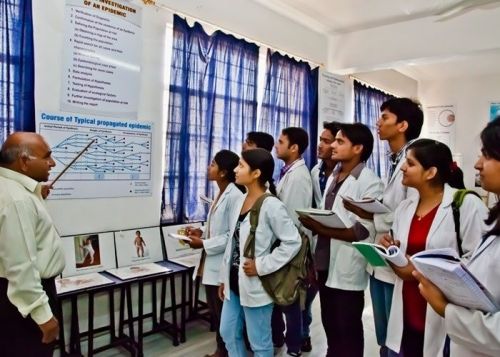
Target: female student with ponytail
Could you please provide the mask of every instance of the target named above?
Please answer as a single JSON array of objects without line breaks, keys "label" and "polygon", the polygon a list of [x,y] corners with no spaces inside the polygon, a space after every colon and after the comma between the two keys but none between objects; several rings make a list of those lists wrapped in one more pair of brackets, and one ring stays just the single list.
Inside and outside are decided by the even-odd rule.
[{"label": "female student with ponytail", "polygon": [[[455,305],[449,302],[438,288],[418,273],[413,273],[420,281],[420,292],[434,310],[445,319],[445,332],[450,337],[449,356],[454,357],[500,356],[500,311],[493,313],[488,313]],[[468,262],[468,268],[492,295],[499,307],[500,304],[500,203],[498,202],[490,211],[486,222],[490,227]],[[490,192],[500,195],[500,116],[490,122],[481,133],[482,153],[474,167],[479,171],[482,188]]]},{"label": "female student with ponytail", "polygon": [[[229,213],[228,220],[231,228],[230,241],[226,248],[221,267],[219,295],[224,302],[222,311],[220,332],[231,357],[243,357],[247,355],[242,333],[244,321],[245,322],[251,347],[255,357],[273,357],[273,348],[271,326],[271,318],[273,307],[272,299],[263,288],[259,276],[269,274],[279,269],[291,260],[300,249],[301,241],[298,231],[288,214],[285,205],[275,197],[267,197],[261,206],[258,224],[255,234],[255,259],[251,260],[244,257],[243,252],[250,229],[249,213],[257,199],[265,193],[267,183],[271,193],[275,194],[275,188],[272,179],[274,168],[274,161],[270,153],[263,149],[254,149],[243,152],[238,166],[235,170],[237,184],[244,185],[247,189],[247,194],[236,200],[233,212]],[[271,247],[276,240],[280,241],[280,245],[271,251]]]},{"label": "female student with ponytail", "polygon": [[[420,195],[403,200],[396,210],[392,229],[394,236],[385,235],[380,242],[387,247],[396,244],[408,256],[427,249],[451,247],[459,251],[452,209],[453,194],[457,191],[449,185],[464,186],[456,177],[459,173],[449,148],[443,143],[429,139],[419,139],[408,146],[406,160],[401,169],[403,173],[403,185],[415,188]],[[391,266],[397,276],[393,293],[391,313],[389,318],[386,344],[392,351],[401,352],[404,357],[417,356],[427,356],[432,357],[441,356],[444,345],[444,321],[431,309],[427,309],[427,304],[418,292],[418,281],[412,276],[413,266],[410,261],[403,267]],[[460,230],[462,257],[468,258],[476,246],[484,229],[484,220],[487,215],[487,210],[482,201],[475,195],[466,195],[460,210]]]},{"label": "female student with ponytail", "polygon": [[235,175],[234,171],[239,161],[238,155],[228,150],[221,150],[215,156],[208,168],[207,176],[209,181],[216,181],[219,192],[210,209],[207,219],[206,229],[204,233],[199,229],[188,227],[187,232],[192,241],[188,243],[193,248],[203,248],[203,254],[197,269],[198,274],[201,278],[204,285],[209,308],[217,333],[217,348],[216,352],[206,357],[226,357],[227,353],[224,343],[219,333],[220,319],[222,307],[222,303],[218,297],[219,271],[224,252],[230,237],[230,227],[227,218],[235,209],[234,202],[244,195],[235,184]]}]

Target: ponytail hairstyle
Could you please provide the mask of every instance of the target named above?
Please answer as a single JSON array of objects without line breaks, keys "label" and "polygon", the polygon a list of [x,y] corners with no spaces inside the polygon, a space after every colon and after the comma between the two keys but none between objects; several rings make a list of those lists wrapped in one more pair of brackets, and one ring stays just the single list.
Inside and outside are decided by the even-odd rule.
[{"label": "ponytail hairstyle", "polygon": [[260,184],[264,187],[268,184],[269,186],[269,191],[274,195],[276,195],[276,188],[274,184],[273,176],[274,168],[274,160],[270,152],[264,149],[257,148],[242,152],[242,156],[243,160],[247,163],[252,171],[259,169],[261,173],[260,177],[258,179]]},{"label": "ponytail hairstyle", "polygon": [[[498,116],[485,127],[480,134],[482,145],[482,152],[484,156],[491,158],[497,161],[500,161],[500,116]],[[498,201],[494,207],[490,209],[489,215],[485,222],[489,225],[495,223],[495,224],[491,230],[487,232],[485,238],[492,235],[500,236],[500,201]]]},{"label": "ponytail hairstyle", "polygon": [[435,185],[443,185],[447,183],[452,187],[459,189],[465,188],[462,171],[453,160],[451,152],[448,146],[438,141],[430,139],[418,139],[410,144],[406,150],[412,150],[412,152],[415,157],[422,166],[426,170],[432,167],[436,168],[437,172],[435,177],[431,183]]},{"label": "ponytail hairstyle", "polygon": [[219,168],[219,170],[225,171],[225,178],[231,183],[235,183],[235,174],[234,169],[238,166],[239,160],[239,156],[235,153],[229,150],[221,150],[215,155],[213,159]]}]

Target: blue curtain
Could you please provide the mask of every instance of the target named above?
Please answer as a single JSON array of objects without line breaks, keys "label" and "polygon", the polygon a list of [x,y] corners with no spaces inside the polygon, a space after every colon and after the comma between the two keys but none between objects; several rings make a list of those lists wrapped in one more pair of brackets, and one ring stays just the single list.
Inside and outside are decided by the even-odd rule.
[{"label": "blue curtain", "polygon": [[0,2],[0,21],[1,25],[0,52],[0,144],[4,142],[6,136],[14,131],[35,131],[34,84],[33,30],[32,19],[31,0],[6,0]]},{"label": "blue curtain", "polygon": [[[310,141],[308,147],[303,156],[307,164],[310,168],[315,164],[317,140],[317,100],[318,68],[312,70],[309,64],[268,50],[267,57],[267,72],[265,89],[259,124],[259,130],[271,134],[276,140],[284,128],[292,126],[302,128],[308,132]],[[279,175],[279,171],[283,165],[282,160],[276,160],[274,176],[276,180]]]},{"label": "blue curtain", "polygon": [[389,148],[386,142],[378,139],[376,124],[380,114],[380,107],[382,103],[391,98],[393,98],[393,96],[376,89],[369,87],[358,81],[354,80],[354,121],[367,125],[371,130],[374,137],[374,147],[373,152],[367,163],[367,166],[376,172],[381,177],[385,177],[388,170],[388,162],[387,153]]},{"label": "blue curtain", "polygon": [[166,137],[166,148],[162,216],[162,223],[195,221],[205,219],[207,211],[206,205],[200,203],[199,194],[212,195],[212,185],[207,184],[206,175],[208,166],[215,153],[222,149],[228,149],[237,153],[241,152],[241,145],[248,132],[255,130],[257,103],[257,72],[259,48],[255,45],[218,31],[209,36],[198,22],[191,28],[184,19],[174,16],[174,33],[170,83],[169,114]]}]

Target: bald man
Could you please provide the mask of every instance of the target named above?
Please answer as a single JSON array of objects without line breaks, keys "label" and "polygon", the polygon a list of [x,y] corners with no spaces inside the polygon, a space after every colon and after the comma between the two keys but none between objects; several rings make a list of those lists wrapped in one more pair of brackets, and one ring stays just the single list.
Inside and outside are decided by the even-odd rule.
[{"label": "bald man", "polygon": [[11,135],[5,141],[0,153],[0,355],[11,356],[52,356],[51,342],[58,338],[59,324],[54,315],[54,303],[56,296],[54,277],[60,274],[64,267],[64,258],[60,238],[46,209],[41,193],[42,187],[41,183],[48,180],[50,169],[56,165],[51,156],[51,151],[45,140],[39,134],[19,132]]}]

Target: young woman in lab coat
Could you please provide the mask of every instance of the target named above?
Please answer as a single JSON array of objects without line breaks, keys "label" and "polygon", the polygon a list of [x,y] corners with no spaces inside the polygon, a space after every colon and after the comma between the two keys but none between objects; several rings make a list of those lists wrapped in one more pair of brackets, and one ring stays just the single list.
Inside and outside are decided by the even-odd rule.
[{"label": "young woman in lab coat", "polygon": [[[282,202],[274,197],[269,197],[264,201],[260,210],[258,226],[255,233],[255,259],[251,260],[242,255],[250,229],[249,213],[257,199],[265,193],[268,185],[271,193],[276,193],[272,179],[274,161],[270,153],[262,148],[242,152],[242,156],[236,171],[236,183],[247,187],[247,194],[236,200],[233,211],[227,217],[231,228],[230,237],[222,262],[220,279],[222,283],[219,289],[220,298],[224,301],[222,312],[220,330],[230,357],[245,357],[247,353],[243,340],[242,329],[245,322],[251,347],[255,357],[273,357],[273,346],[271,332],[271,317],[274,303],[262,286],[259,275],[266,275],[278,270],[293,258],[300,248],[301,244],[299,233]],[[278,238],[280,245],[271,251],[271,247]]]},{"label": "young woman in lab coat", "polygon": [[218,297],[219,277],[219,271],[225,249],[230,238],[231,229],[227,217],[235,210],[234,203],[244,195],[235,184],[235,175],[234,171],[239,161],[239,156],[230,150],[221,150],[215,156],[208,168],[208,181],[216,182],[219,192],[210,209],[207,219],[206,229],[204,233],[199,229],[187,228],[187,232],[192,240],[188,244],[193,248],[203,248],[203,253],[197,271],[205,288],[209,310],[216,328],[217,351],[207,357],[219,357],[228,356],[223,340],[219,333],[220,319],[222,308],[222,303]]},{"label": "young woman in lab coat", "polygon": [[[445,144],[431,139],[419,139],[408,146],[406,160],[402,167],[404,185],[415,188],[419,194],[402,201],[395,212],[392,229],[394,236],[385,235],[380,242],[387,247],[394,244],[399,245],[403,253],[409,256],[426,249],[450,247],[459,250],[456,236],[451,204],[456,190],[447,184],[456,181],[454,177],[458,172],[449,149]],[[431,310],[418,292],[418,281],[412,276],[413,266],[410,261],[405,267],[392,267],[397,276],[394,288],[391,312],[389,318],[386,344],[392,351],[402,352],[403,356],[427,356],[432,357],[441,356],[444,345],[444,320]],[[460,210],[460,234],[462,238],[461,247],[464,253],[463,259],[469,257],[476,246],[484,229],[484,220],[487,215],[487,209],[479,198],[473,195],[466,195]]]},{"label": "young woman in lab coat", "polygon": [[[413,273],[420,281],[420,291],[429,304],[440,316],[444,317],[446,334],[450,337],[450,357],[500,356],[500,311],[493,313],[488,313],[455,305],[449,302],[438,288],[418,273]],[[498,203],[491,209],[486,223],[491,225],[488,231],[482,238],[481,242],[468,262],[468,268],[493,296],[499,307],[500,304],[500,203]],[[493,121],[481,132],[482,153],[474,167],[479,171],[482,188],[497,195],[500,195],[500,116]]]}]

